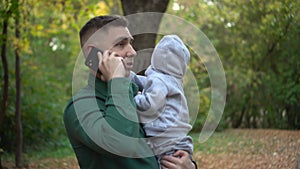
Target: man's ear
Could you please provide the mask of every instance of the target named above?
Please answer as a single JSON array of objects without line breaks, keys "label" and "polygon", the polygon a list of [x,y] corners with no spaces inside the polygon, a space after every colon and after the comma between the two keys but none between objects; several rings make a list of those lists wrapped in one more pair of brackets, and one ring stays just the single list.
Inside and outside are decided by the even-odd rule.
[{"label": "man's ear", "polygon": [[84,45],[82,49],[82,51],[85,57],[86,58],[94,46],[95,45],[89,44],[85,45]]}]

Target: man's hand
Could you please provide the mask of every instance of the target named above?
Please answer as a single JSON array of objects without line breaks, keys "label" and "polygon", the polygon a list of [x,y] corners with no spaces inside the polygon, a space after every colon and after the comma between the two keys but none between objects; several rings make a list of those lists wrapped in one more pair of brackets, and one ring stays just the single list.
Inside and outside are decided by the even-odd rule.
[{"label": "man's hand", "polygon": [[188,153],[187,152],[182,150],[179,150],[175,152],[173,156],[167,156],[167,155],[163,157],[161,161],[162,167],[164,169],[195,169],[196,167],[192,161],[191,160]]},{"label": "man's hand", "polygon": [[106,81],[106,82],[114,78],[121,77],[127,77],[127,74],[124,66],[124,62],[122,57],[118,57],[118,55],[114,52],[105,51],[103,54],[103,55],[99,52],[97,53],[99,60],[99,69],[101,72],[102,73],[100,78],[101,78],[102,81]]}]

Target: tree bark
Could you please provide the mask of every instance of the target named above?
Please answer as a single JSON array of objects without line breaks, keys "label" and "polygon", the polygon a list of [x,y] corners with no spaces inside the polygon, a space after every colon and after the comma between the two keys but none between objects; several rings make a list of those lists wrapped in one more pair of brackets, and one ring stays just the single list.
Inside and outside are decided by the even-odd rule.
[{"label": "tree bark", "polygon": [[295,105],[287,104],[285,107],[287,119],[287,123],[289,128],[294,129],[300,129],[300,116],[298,112],[300,107],[300,106]]},{"label": "tree bark", "polygon": [[234,120],[233,120],[232,127],[235,128],[239,128],[241,126],[244,116],[246,110],[244,106],[241,111],[240,116],[235,118],[235,117],[233,117]]},{"label": "tree bark", "polygon": [[[17,142],[16,153],[15,157],[16,167],[19,168],[23,167],[23,160],[22,156],[23,152],[23,131],[21,119],[21,114],[22,116],[21,109],[21,76],[20,63],[20,59],[19,46],[17,46],[15,50],[15,70],[16,82],[15,80],[16,86],[16,124]],[[16,5],[16,8],[15,29],[15,35],[17,40],[19,40],[21,39],[20,34],[19,15],[18,16],[19,11],[18,6],[19,5],[17,0],[15,1]]]},{"label": "tree bark", "polygon": [[8,67],[8,63],[6,53],[7,40],[8,32],[7,30],[8,26],[8,21],[11,14],[10,10],[9,9],[6,13],[6,15],[3,20],[2,38],[1,53],[1,57],[3,68],[4,73],[3,76],[3,88],[2,101],[0,115],[0,124],[1,124],[5,116],[6,112],[8,96],[9,77]]},{"label": "tree bark", "polygon": [[2,164],[2,159],[3,149],[0,148],[0,169],[3,169]]},{"label": "tree bark", "polygon": [[[133,46],[138,53],[142,50],[144,50],[147,52],[143,52],[143,57],[137,57],[135,58],[135,62],[136,64],[134,66],[133,71],[137,72],[141,71],[145,69],[150,65],[151,57],[152,52],[155,45],[157,34],[149,33],[144,33],[142,34],[134,35],[134,39]],[[126,16],[132,14],[144,12],[154,12],[163,13],[166,11],[169,1],[170,0],[121,0],[123,12],[125,17]],[[150,28],[156,32],[157,32],[159,28],[160,20],[161,22],[161,17],[159,18],[154,19],[156,20],[148,20],[145,22],[151,22],[149,25],[153,28]],[[139,22],[141,24],[146,21],[143,21]]]}]

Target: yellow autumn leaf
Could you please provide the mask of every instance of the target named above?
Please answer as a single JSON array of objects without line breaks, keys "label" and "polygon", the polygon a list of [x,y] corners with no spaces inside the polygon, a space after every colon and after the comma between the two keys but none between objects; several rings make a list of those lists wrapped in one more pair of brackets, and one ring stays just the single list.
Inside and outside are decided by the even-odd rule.
[{"label": "yellow autumn leaf", "polygon": [[106,3],[102,1],[97,4],[98,8],[96,11],[96,14],[99,15],[106,15],[110,13],[110,8],[105,4]]}]

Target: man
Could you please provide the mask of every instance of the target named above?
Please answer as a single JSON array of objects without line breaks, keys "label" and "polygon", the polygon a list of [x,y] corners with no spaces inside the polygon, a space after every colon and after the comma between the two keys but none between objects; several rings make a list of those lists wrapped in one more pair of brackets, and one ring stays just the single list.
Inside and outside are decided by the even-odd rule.
[{"label": "man", "polygon": [[[129,79],[130,71],[133,66],[133,62],[136,52],[131,45],[132,37],[127,27],[127,20],[119,16],[100,16],[93,18],[84,25],[80,31],[80,40],[83,53],[86,57],[94,47],[104,52],[98,52],[99,64],[99,71],[90,70],[90,75],[88,81],[88,85],[79,91],[78,94],[71,99],[66,108],[64,114],[64,121],[67,133],[72,146],[77,158],[80,168],[87,169],[158,169],[158,164],[152,152],[144,140],[145,134],[138,120],[134,102],[134,97],[138,91],[138,87]],[[195,164],[190,160],[187,152],[180,150],[173,155],[177,157],[165,156],[162,161],[163,168],[184,168],[189,169],[196,168]]]}]

